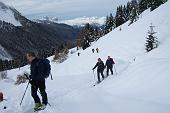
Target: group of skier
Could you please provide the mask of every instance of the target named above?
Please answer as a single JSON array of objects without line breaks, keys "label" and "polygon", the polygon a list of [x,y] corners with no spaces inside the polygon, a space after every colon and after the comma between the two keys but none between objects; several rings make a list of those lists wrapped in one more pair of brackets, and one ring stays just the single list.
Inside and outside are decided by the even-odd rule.
[{"label": "group of skier", "polygon": [[[96,52],[98,53],[99,53],[99,48],[96,48]],[[92,53],[94,53],[95,51],[94,47],[92,50]]]},{"label": "group of skier", "polygon": [[[27,79],[29,79],[29,81],[28,85],[31,84],[31,94],[34,100],[35,104],[34,110],[37,111],[45,109],[47,104],[49,104],[48,101],[48,99],[46,91],[45,79],[44,75],[49,76],[51,67],[49,61],[48,63],[44,63],[45,60],[44,59],[40,59],[36,56],[34,52],[28,52],[26,55],[28,62],[30,65],[31,74],[28,77],[27,75]],[[101,58],[98,58],[98,61],[94,67],[93,70],[93,72],[96,67],[97,69],[98,83],[101,82],[100,75],[101,75],[104,80],[105,77],[103,73],[104,70],[107,66],[107,76],[109,76],[109,71],[110,69],[112,76],[113,74],[113,66],[115,63],[112,58],[111,59],[109,55],[108,58],[106,61],[105,66]],[[0,93],[0,101],[3,101],[3,95],[4,94]],[[42,103],[37,93],[39,92],[40,93],[42,98]],[[99,52],[99,50],[97,47],[96,52]],[[27,89],[26,87],[26,89],[25,92]],[[21,102],[20,105],[22,102],[21,100]],[[24,94],[25,96],[25,93]]]},{"label": "group of skier", "polygon": [[101,75],[104,80],[105,77],[103,73],[104,70],[107,66],[106,77],[109,76],[109,71],[110,69],[112,76],[113,74],[113,65],[116,63],[113,61],[113,57],[112,59],[109,55],[106,61],[105,66],[102,60],[100,59],[102,58],[98,58],[98,61],[92,70],[94,71],[95,68],[97,68],[97,72],[98,82],[99,84],[101,82],[100,75]]},{"label": "group of skier", "polygon": [[[99,48],[96,48],[96,53],[99,53]],[[93,53],[95,53],[95,49],[93,47],[92,52]],[[80,56],[80,53],[78,51],[77,55]]]}]

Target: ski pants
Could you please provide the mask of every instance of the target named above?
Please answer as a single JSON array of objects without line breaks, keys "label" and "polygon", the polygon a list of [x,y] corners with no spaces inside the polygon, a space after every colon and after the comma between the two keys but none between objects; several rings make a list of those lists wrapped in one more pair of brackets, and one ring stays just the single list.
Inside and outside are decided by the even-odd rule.
[{"label": "ski pants", "polygon": [[113,74],[113,66],[111,67],[107,66],[107,76],[109,75],[109,71],[110,69],[112,76]]},{"label": "ski pants", "polygon": [[46,89],[45,82],[46,81],[38,81],[32,80],[31,83],[31,94],[36,104],[37,103],[41,103],[39,96],[37,94],[39,88],[40,93],[42,97],[42,103],[46,105],[47,105],[48,101],[47,96],[47,94],[45,90]]},{"label": "ski pants", "polygon": [[104,80],[104,76],[103,71],[97,71],[98,79],[99,82],[100,80],[100,73],[101,75]]}]

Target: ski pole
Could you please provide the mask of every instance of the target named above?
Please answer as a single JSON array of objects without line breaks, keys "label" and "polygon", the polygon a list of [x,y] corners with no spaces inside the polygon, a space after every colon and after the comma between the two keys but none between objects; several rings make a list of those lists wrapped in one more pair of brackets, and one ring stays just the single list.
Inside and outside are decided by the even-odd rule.
[{"label": "ski pole", "polygon": [[93,69],[94,80],[95,82],[95,76],[94,71]]},{"label": "ski pole", "polygon": [[20,105],[21,106],[23,100],[27,90],[29,85],[29,81],[26,87],[25,91],[21,100]]},{"label": "ski pole", "polygon": [[117,73],[115,65],[114,64],[114,69],[117,76]]},{"label": "ski pole", "polygon": [[51,78],[52,81],[53,79],[52,74],[50,72]]}]

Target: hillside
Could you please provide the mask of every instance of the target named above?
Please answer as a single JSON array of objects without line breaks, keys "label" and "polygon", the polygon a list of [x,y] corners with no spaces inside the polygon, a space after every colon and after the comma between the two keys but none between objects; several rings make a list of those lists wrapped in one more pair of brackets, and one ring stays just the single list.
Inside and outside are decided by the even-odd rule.
[{"label": "hillside", "polygon": [[[15,9],[6,5],[1,2],[0,3],[0,45],[4,48],[2,53],[0,56],[10,58],[12,57],[13,59],[21,57],[25,54],[26,51],[30,51],[32,50],[38,52],[36,51],[40,51],[44,49],[56,48],[67,41],[69,41],[74,42],[79,31],[79,29],[76,29],[68,25],[64,24],[50,23],[51,24],[45,23],[37,23],[30,20],[25,17]],[[4,53],[8,53],[9,55],[7,56],[1,55]]]},{"label": "hillside", "polygon": [[[49,107],[40,113],[113,113],[170,113],[170,100],[169,102],[170,94],[170,78],[169,74],[170,60],[169,62],[170,54],[169,44],[170,42],[170,18],[168,10],[170,9],[170,1],[169,1],[152,12],[148,10],[143,13],[139,20],[128,27],[129,22],[128,22],[121,26],[121,31],[117,28],[107,35],[101,38],[90,47],[85,50],[80,50],[73,54],[69,54],[68,58],[65,62],[58,64],[51,62],[52,68],[52,73],[54,80],[47,79],[47,90],[49,99],[49,103],[53,106]],[[29,113],[34,104],[30,94],[30,87],[26,95],[23,104],[19,107],[19,103],[24,92],[26,84],[18,86],[13,85],[17,75],[29,70],[28,65],[19,70],[17,69],[8,71],[8,77],[11,79],[1,80],[0,83],[0,91],[5,92],[5,96],[8,100],[1,103],[0,108],[7,107],[7,109],[0,109],[0,113]],[[117,75],[115,74],[106,78],[102,83],[94,87],[93,86],[96,80],[96,71],[93,76],[93,72],[92,69],[99,57],[104,61],[106,60],[108,55],[112,56],[116,63]],[[156,35],[160,43],[158,48],[148,53],[145,52],[145,42],[148,30],[151,23],[155,26]],[[92,48],[99,48],[99,53],[92,53]],[[77,56],[77,52],[80,52],[80,57]],[[71,50],[75,52],[75,48]],[[48,59],[52,60],[52,56]]]}]

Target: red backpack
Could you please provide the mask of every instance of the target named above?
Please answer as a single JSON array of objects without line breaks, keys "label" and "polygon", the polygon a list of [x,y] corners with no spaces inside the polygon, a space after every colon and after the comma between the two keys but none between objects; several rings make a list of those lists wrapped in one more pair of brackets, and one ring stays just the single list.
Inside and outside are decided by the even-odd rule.
[{"label": "red backpack", "polygon": [[3,93],[1,91],[0,93],[0,102],[4,100],[3,97]]}]

